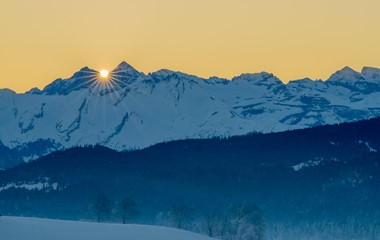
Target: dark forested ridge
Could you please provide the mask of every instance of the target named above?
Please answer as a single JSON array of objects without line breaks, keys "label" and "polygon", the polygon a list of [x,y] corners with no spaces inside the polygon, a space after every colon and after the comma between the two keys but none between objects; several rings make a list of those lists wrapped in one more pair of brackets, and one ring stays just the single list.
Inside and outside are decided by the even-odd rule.
[{"label": "dark forested ridge", "polygon": [[[35,161],[0,172],[0,212],[7,215],[17,215],[72,219],[94,219],[93,213],[89,207],[99,195],[106,196],[112,203],[127,197],[135,202],[137,214],[132,218],[134,222],[163,224],[167,222],[165,218],[175,206],[188,206],[192,213],[188,223],[188,228],[201,228],[192,225],[190,219],[194,220],[206,213],[216,213],[220,217],[226,209],[239,204],[255,204],[259,208],[268,230],[271,236],[297,231],[305,235],[331,231],[330,235],[342,233],[346,233],[346,239],[355,238],[369,239],[379,236],[380,196],[380,134],[380,118],[365,121],[270,134],[256,134],[225,139],[187,140],[159,144],[143,150],[128,152],[117,152],[100,146],[72,149],[51,154]],[[44,183],[42,189],[27,190],[19,187],[23,184],[30,186],[39,183]],[[114,222],[119,218],[110,213],[107,219]]]}]

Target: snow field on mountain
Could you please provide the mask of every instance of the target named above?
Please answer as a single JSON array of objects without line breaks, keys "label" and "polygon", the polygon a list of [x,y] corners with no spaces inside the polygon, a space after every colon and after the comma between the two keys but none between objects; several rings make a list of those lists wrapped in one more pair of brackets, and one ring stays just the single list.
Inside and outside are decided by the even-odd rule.
[{"label": "snow field on mountain", "polygon": [[183,139],[196,139],[242,135],[254,132],[270,133],[310,127],[327,124],[332,124],[362,120],[380,116],[380,69],[364,68],[361,73],[348,68],[338,71],[325,81],[305,79],[293,81],[285,84],[272,74],[264,72],[255,74],[243,74],[230,80],[216,78],[204,79],[178,72],[163,70],[148,74],[140,73],[124,61],[112,73],[117,79],[109,86],[96,82],[96,71],[85,67],[68,79],[58,79],[41,90],[35,89],[23,94],[17,94],[8,89],[0,90],[0,144],[10,149],[23,160],[27,161],[52,152],[77,146],[100,145],[121,151],[145,148],[158,143]]}]

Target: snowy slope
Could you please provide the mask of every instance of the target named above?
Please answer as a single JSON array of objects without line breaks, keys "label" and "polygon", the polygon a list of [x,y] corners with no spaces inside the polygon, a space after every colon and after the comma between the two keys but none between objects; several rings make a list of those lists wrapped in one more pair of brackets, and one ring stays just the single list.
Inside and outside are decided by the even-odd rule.
[{"label": "snowy slope", "polygon": [[122,239],[145,240],[212,240],[212,238],[181,230],[163,227],[140,225],[105,224],[81,222],[53,220],[32,218],[11,217],[7,217],[0,217],[0,233],[1,239],[12,240],[45,240],[49,239],[53,240],[81,240],[85,239],[98,240],[107,240],[111,239],[115,240]]},{"label": "snowy slope", "polygon": [[271,73],[243,74],[230,80],[216,78],[204,79],[178,72],[163,70],[148,74],[141,73],[124,61],[111,72],[111,82],[107,84],[99,80],[97,71],[85,67],[68,79],[58,79],[42,90],[34,89],[24,94],[17,94],[7,89],[0,90],[0,153],[7,152],[0,155],[0,168],[6,168],[20,161],[28,161],[56,150],[79,146],[100,144],[116,150],[128,150],[146,147],[160,142],[181,139],[239,135],[255,132],[273,132],[310,127],[320,125],[360,120],[380,116],[380,69],[366,67],[359,73],[347,67],[335,73],[326,81],[303,79],[284,84]]}]

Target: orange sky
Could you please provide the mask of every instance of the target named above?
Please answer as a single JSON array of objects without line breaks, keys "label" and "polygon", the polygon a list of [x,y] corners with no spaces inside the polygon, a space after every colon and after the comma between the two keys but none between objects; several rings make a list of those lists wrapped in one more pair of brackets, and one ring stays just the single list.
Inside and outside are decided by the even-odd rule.
[{"label": "orange sky", "polygon": [[103,68],[111,69],[124,60],[146,73],[166,68],[185,72],[203,77],[216,76],[230,78],[241,73],[266,71],[274,73],[284,81],[306,77],[326,79],[330,74],[345,66],[350,66],[359,71],[364,66],[380,67],[380,1],[376,0],[205,0],[69,0],[62,1],[43,0],[0,0],[0,64],[2,71],[0,78],[0,88],[10,88],[18,92],[22,92],[36,86],[41,88],[55,79],[71,77],[72,73],[85,66],[99,70]]}]

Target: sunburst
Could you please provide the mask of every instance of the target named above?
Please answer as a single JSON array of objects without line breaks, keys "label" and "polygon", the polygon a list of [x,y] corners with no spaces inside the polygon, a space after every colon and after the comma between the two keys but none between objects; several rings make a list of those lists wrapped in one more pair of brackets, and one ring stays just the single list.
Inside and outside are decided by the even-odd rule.
[{"label": "sunburst", "polygon": [[107,79],[109,75],[109,71],[104,69],[99,72],[101,73],[99,73],[101,78],[103,79]]}]

